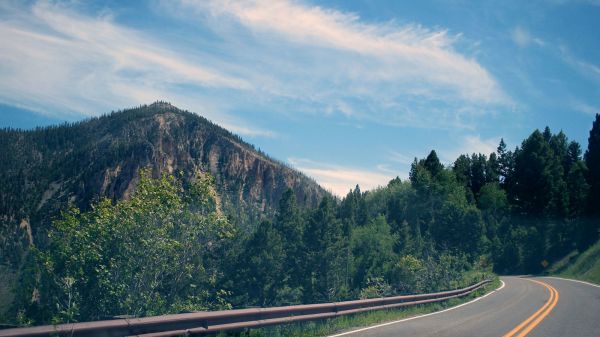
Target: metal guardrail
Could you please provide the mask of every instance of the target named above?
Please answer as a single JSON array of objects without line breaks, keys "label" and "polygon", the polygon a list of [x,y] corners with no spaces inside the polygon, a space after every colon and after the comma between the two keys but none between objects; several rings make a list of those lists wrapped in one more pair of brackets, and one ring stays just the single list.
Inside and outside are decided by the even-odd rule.
[{"label": "metal guardrail", "polygon": [[402,307],[434,302],[444,301],[452,298],[464,296],[491,282],[491,280],[486,280],[465,288],[449,291],[427,294],[399,296],[318,304],[299,305],[278,307],[244,309],[178,314],[149,317],[76,323],[0,330],[0,337],[53,336],[77,337],[82,336],[100,337],[127,336],[159,337],[204,334],[225,331],[230,331],[303,321],[330,318],[367,311]]}]

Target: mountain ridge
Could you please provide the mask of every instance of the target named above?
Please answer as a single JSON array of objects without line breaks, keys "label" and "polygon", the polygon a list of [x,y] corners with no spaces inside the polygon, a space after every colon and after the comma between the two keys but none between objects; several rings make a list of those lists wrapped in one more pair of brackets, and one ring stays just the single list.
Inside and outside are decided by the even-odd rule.
[{"label": "mountain ridge", "polygon": [[30,245],[44,243],[46,231],[53,219],[60,215],[60,211],[72,206],[85,209],[97,198],[107,197],[115,201],[129,196],[138,182],[140,169],[149,168],[155,177],[164,172],[181,176],[185,181],[198,172],[209,173],[215,178],[216,189],[221,201],[220,207],[241,230],[249,231],[260,221],[271,218],[282,194],[289,188],[294,189],[299,205],[313,208],[327,192],[314,181],[295,169],[266,155],[234,134],[199,115],[179,109],[169,103],[157,102],[152,104],[115,112],[77,122],[28,130],[14,129],[0,130],[0,246],[0,263],[18,269]]}]

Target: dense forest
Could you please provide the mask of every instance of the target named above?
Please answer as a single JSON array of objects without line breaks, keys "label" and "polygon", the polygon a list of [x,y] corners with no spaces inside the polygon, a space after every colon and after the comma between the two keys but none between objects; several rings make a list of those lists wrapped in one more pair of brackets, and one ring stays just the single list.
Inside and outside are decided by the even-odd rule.
[{"label": "dense forest", "polygon": [[598,240],[600,212],[600,115],[596,115],[584,154],[580,144],[569,140],[563,132],[554,133],[548,128],[536,130],[512,151],[501,141],[495,153],[462,155],[451,165],[442,165],[435,151],[413,162],[408,180],[394,179],[383,187],[363,193],[358,186],[340,200],[325,194],[316,208],[301,207],[292,188],[283,193],[274,216],[263,220],[251,231],[241,230],[234,219],[224,216],[218,206],[213,178],[201,171],[186,173],[194,178],[183,180],[176,175],[164,174],[158,178],[142,171],[139,186],[128,200],[101,199],[84,212],[72,207],[53,223],[48,244],[29,254],[11,314],[22,324],[92,320],[121,315],[149,315],[207,309],[311,303],[432,291],[458,287],[494,271],[498,273],[539,273],[551,262],[576,249],[582,250]]}]

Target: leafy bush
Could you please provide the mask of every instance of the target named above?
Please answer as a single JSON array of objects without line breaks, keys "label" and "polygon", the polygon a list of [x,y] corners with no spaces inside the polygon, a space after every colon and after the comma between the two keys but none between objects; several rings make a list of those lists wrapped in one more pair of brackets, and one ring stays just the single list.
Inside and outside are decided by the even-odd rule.
[{"label": "leafy bush", "polygon": [[218,288],[216,282],[219,271],[211,261],[211,254],[228,238],[232,236],[232,228],[227,221],[216,209],[211,178],[200,174],[186,190],[174,176],[165,175],[153,180],[147,171],[142,171],[138,188],[131,198],[114,204],[108,199],[99,200],[87,213],[74,208],[64,213],[62,218],[54,222],[49,236],[50,242],[46,249],[35,252],[35,262],[38,267],[30,293],[40,294],[31,299],[22,298],[20,303],[25,304],[26,314],[37,322],[63,322],[100,319],[116,315],[156,315],[175,312],[230,307],[223,299],[227,294]]}]

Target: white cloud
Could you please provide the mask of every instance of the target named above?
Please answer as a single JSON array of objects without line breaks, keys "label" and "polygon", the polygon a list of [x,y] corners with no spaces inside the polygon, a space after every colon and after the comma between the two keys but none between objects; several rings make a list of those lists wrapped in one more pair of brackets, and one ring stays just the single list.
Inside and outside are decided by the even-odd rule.
[{"label": "white cloud", "polygon": [[[167,100],[180,107],[200,113],[245,135],[275,137],[275,132],[257,129],[245,122],[238,111],[248,107],[268,113],[295,114],[336,114],[359,123],[366,121],[396,126],[449,129],[474,127],[474,122],[488,106],[508,106],[511,102],[492,75],[475,59],[456,50],[460,34],[452,34],[443,29],[430,29],[417,25],[400,25],[393,22],[367,23],[354,14],[288,1],[181,1],[162,3],[161,14],[179,12],[177,19],[196,22],[201,25],[199,31],[190,30],[186,38],[194,42],[184,48],[176,43],[124,26],[107,14],[84,14],[70,3],[39,2],[31,6],[19,2],[0,5],[0,102],[46,113],[61,111],[65,114],[93,114],[158,100]],[[187,30],[190,22],[183,22]]]},{"label": "white cloud", "polygon": [[[224,113],[221,105],[200,94],[191,97],[180,91],[177,86],[190,86],[202,90],[230,90],[240,92],[253,90],[252,85],[244,79],[229,73],[215,61],[189,57],[176,52],[166,44],[139,32],[116,24],[109,15],[91,16],[81,15],[65,5],[41,1],[30,7],[3,5],[4,18],[0,23],[0,102],[47,114],[60,114],[62,118],[71,115],[76,116],[82,113],[91,115],[163,99],[170,101],[179,107],[202,113],[216,122],[231,121],[231,117]],[[254,130],[246,123],[241,123],[242,127],[230,125],[232,129],[247,135],[263,135],[269,133],[262,130]]]},{"label": "white cloud", "polygon": [[[289,1],[202,1],[180,0],[178,10],[171,10],[186,19],[192,18],[205,27],[209,27],[217,34],[235,42],[235,53],[242,54],[241,62],[252,62],[252,67],[269,71],[259,73],[248,71],[247,76],[267,93],[296,101],[295,107],[304,111],[320,111],[327,114],[336,113],[350,118],[368,120],[392,125],[447,128],[464,127],[463,118],[477,114],[481,106],[510,104],[510,100],[492,75],[474,59],[457,51],[454,47],[461,34],[451,34],[445,29],[431,30],[419,25],[399,25],[393,22],[365,23],[355,14]],[[164,2],[165,8],[173,7],[171,2]]]},{"label": "white cloud", "polygon": [[534,43],[540,46],[544,46],[545,44],[543,40],[539,38],[532,36],[530,32],[522,27],[518,26],[513,29],[511,33],[511,37],[516,44],[520,47],[526,47]]},{"label": "white cloud", "polygon": [[315,7],[309,7],[286,1],[227,2],[215,1],[210,3],[213,10],[233,15],[243,24],[253,29],[276,33],[297,43],[341,50],[374,57],[380,61],[388,63],[392,67],[382,67],[373,71],[370,76],[384,80],[399,79],[402,75],[411,78],[420,77],[431,83],[435,83],[454,88],[466,98],[476,101],[495,101],[503,97],[491,75],[476,62],[452,50],[451,46],[454,38],[448,35],[447,30],[431,31],[422,27],[413,25],[400,27],[390,24],[363,24],[357,15]]},{"label": "white cloud", "polygon": [[500,144],[500,137],[493,137],[485,139],[482,139],[480,135],[468,135],[463,137],[461,143],[457,148],[453,150],[445,151],[442,155],[443,161],[447,164],[451,164],[462,154],[470,155],[474,153],[478,154],[480,153],[488,156],[492,153],[496,152],[499,142]]},{"label": "white cloud", "polygon": [[479,135],[471,135],[465,137],[464,140],[465,142],[462,149],[462,153],[479,153],[488,155],[491,153],[495,152],[500,141],[500,137],[495,137],[486,139],[482,139]]},{"label": "white cloud", "polygon": [[600,81],[600,66],[594,64],[581,59],[573,55],[569,49],[564,45],[559,46],[560,55],[563,61],[572,68],[583,76],[584,76],[597,81]]},{"label": "white cloud", "polygon": [[388,159],[393,162],[396,162],[401,164],[408,165],[412,164],[413,161],[415,157],[408,156],[404,154],[394,151],[390,151]]},{"label": "white cloud", "polygon": [[596,106],[593,106],[583,102],[577,101],[573,103],[573,108],[578,111],[588,115],[595,116],[596,114],[600,114],[600,107]]},{"label": "white cloud", "polygon": [[385,170],[378,169],[376,170],[367,170],[340,166],[324,163],[317,162],[303,158],[288,158],[288,162],[297,169],[316,180],[323,187],[338,196],[343,197],[358,184],[362,191],[373,189],[380,186],[384,186],[392,179],[396,176]]},{"label": "white cloud", "polygon": [[221,124],[221,126],[234,133],[241,135],[253,137],[274,138],[279,138],[280,136],[279,134],[273,131],[259,128],[255,127],[245,127],[238,124],[230,124],[226,122]]}]

